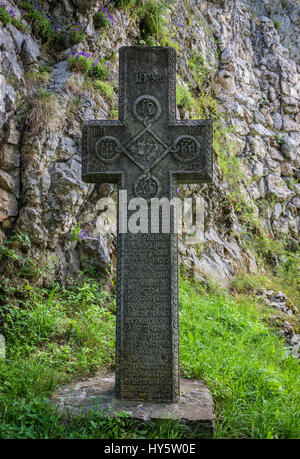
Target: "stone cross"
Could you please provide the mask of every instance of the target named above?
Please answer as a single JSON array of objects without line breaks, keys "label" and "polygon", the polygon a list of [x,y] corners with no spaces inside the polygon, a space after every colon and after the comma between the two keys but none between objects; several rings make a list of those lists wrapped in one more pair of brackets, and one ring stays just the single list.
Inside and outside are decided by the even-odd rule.
[{"label": "stone cross", "polygon": [[[162,232],[161,224],[157,233],[150,233],[151,224],[150,205],[152,198],[166,198],[170,200],[175,195],[177,183],[212,183],[212,120],[176,121],[176,55],[174,49],[163,47],[133,46],[119,48],[119,121],[98,120],[85,122],[83,129],[82,179],[87,183],[117,183],[119,191],[127,191],[128,202],[133,198],[143,198],[149,207],[149,232],[121,232],[120,210],[118,205],[117,269],[116,379],[115,392],[116,399],[156,402],[175,402],[179,400],[178,273],[177,234],[174,230],[174,208],[170,213],[171,232]],[[133,214],[128,211],[128,218]]]}]

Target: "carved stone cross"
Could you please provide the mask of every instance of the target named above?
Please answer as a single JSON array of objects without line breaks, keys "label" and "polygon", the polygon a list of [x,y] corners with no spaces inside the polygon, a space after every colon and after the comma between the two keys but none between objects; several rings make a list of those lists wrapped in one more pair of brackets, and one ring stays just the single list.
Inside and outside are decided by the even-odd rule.
[{"label": "carved stone cross", "polygon": [[[170,214],[171,232],[163,233],[160,224],[158,233],[151,233],[151,217],[150,208],[151,198],[166,198],[170,200],[175,195],[177,183],[195,183],[212,182],[212,120],[176,121],[176,57],[174,49],[162,47],[132,46],[120,48],[119,61],[119,121],[98,120],[85,122],[83,129],[82,177],[85,182],[96,183],[117,183],[119,191],[126,190],[128,202],[133,198],[143,198],[149,207],[149,232],[127,233],[120,230],[120,210],[118,205],[117,266],[117,318],[116,341],[116,376],[115,393],[116,399],[159,402],[177,402],[179,397],[178,285],[177,234],[174,230],[174,210]],[[128,210],[128,219],[133,211]]]}]

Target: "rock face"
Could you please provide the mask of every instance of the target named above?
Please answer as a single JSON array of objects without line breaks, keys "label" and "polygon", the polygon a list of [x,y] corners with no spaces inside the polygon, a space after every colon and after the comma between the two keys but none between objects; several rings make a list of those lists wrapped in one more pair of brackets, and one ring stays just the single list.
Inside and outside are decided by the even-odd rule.
[{"label": "rock face", "polygon": [[[131,18],[128,11],[109,7],[115,23],[102,32],[94,26],[92,17],[96,10],[95,1],[66,0],[62,2],[46,1],[41,2],[63,35],[69,36],[67,20],[76,18],[87,34],[87,41],[61,51],[51,52],[51,46],[46,47],[30,25],[26,32],[10,25],[0,27],[0,233],[3,240],[13,220],[17,228],[29,235],[37,250],[61,255],[60,270],[63,278],[72,269],[69,264],[79,267],[87,255],[103,273],[115,250],[114,216],[99,225],[98,201],[105,196],[115,197],[115,189],[109,186],[104,192],[96,185],[87,185],[81,181],[81,134],[83,120],[111,118],[117,100],[118,74],[118,61],[110,55],[122,45],[137,45],[140,39],[139,20]],[[205,85],[209,87],[229,126],[234,126],[234,131],[227,136],[231,152],[239,162],[242,174],[239,198],[252,207],[270,237],[288,237],[297,241],[299,234],[299,210],[300,188],[296,181],[300,175],[300,118],[299,95],[300,83],[299,32],[300,6],[292,0],[282,2],[241,0],[231,1],[206,1],[190,0],[188,10],[178,0],[166,13],[166,32],[181,47],[178,53],[177,83],[196,85],[190,61],[205,66]],[[242,244],[243,230],[242,213],[232,201],[232,184],[224,172],[224,158],[215,169],[215,185],[181,186],[179,197],[200,195],[206,200],[204,236],[200,246],[188,246],[183,239],[179,243],[181,260],[199,277],[214,277],[226,284],[238,269],[257,270],[255,258]],[[67,56],[70,51],[86,51],[96,58],[110,60],[109,79],[112,90],[111,96],[96,91],[84,83],[84,76],[68,69]],[[91,238],[89,244],[80,242],[71,251],[65,246],[67,233],[77,224],[84,225]],[[22,11],[8,0],[7,5],[13,9],[24,25],[28,25]],[[182,119],[193,116],[192,112],[179,108]],[[45,77],[41,67],[52,64],[52,71]],[[174,31],[174,23],[180,23],[181,27]],[[66,48],[73,45],[66,41]]]},{"label": "rock face", "polygon": [[292,353],[296,358],[300,358],[300,335],[295,332],[293,327],[289,321],[285,320],[285,316],[295,317],[299,312],[298,308],[289,300],[285,294],[280,291],[276,293],[272,290],[268,291],[264,289],[260,289],[255,292],[258,298],[262,300],[266,304],[270,307],[277,309],[279,315],[270,315],[269,318],[273,326],[277,327],[277,333],[284,337],[289,347],[291,347]]}]

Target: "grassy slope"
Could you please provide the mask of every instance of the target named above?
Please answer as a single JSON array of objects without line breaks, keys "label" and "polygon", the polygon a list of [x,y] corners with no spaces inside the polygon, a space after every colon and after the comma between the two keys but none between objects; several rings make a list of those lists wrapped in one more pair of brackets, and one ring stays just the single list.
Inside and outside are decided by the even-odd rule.
[{"label": "grassy slope", "polygon": [[181,336],[181,366],[184,373],[195,378],[204,378],[213,394],[218,420],[216,426],[216,438],[296,438],[300,431],[299,376],[299,367],[296,360],[284,346],[283,342],[261,319],[260,309],[251,301],[237,300],[225,293],[213,294],[202,294],[195,288],[195,284],[185,280],[181,282],[181,309],[180,314]]},{"label": "grassy slope", "polygon": [[[0,362],[0,438],[185,438],[192,435],[166,423],[157,423],[138,432],[134,425],[126,425],[123,417],[109,422],[99,413],[88,419],[80,418],[67,426],[61,424],[55,411],[46,400],[58,385],[95,373],[100,367],[113,368],[114,358],[115,303],[95,282],[90,281],[68,291],[58,287],[51,290],[14,286],[2,287],[2,298],[5,315],[3,331],[7,339],[7,360]],[[224,292],[207,292],[194,282],[186,279],[180,279],[180,357],[182,373],[186,376],[204,379],[212,392],[216,407],[216,438],[296,438],[299,433],[299,385],[299,368],[295,359],[284,346],[284,342],[262,320],[260,309],[248,300],[238,300]]]}]

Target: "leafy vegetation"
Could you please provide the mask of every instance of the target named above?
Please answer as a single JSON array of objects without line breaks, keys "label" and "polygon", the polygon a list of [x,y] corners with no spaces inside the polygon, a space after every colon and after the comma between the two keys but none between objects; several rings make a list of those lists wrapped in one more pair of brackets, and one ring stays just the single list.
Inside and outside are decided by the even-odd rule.
[{"label": "leafy vegetation", "polygon": [[[194,438],[196,433],[170,421],[158,422],[137,427],[124,413],[114,419],[108,419],[104,413],[91,413],[89,417],[79,416],[65,424],[49,401],[50,396],[56,388],[68,382],[94,374],[101,369],[113,370],[115,353],[115,298],[108,293],[103,282],[89,279],[82,272],[82,277],[67,288],[53,282],[49,288],[40,287],[40,281],[49,276],[50,263],[37,263],[29,257],[30,241],[28,237],[20,233],[8,244],[0,247],[2,256],[11,258],[10,272],[19,272],[19,277],[2,277],[0,284],[0,301],[1,305],[0,332],[7,338],[6,359],[0,359],[0,438]],[[297,397],[297,381],[299,370],[296,360],[285,346],[283,339],[277,336],[267,325],[268,312],[263,310],[249,298],[245,296],[234,297],[210,283],[205,287],[181,274],[179,281],[180,291],[180,351],[181,373],[186,377],[204,379],[212,392],[215,404],[217,438],[297,438],[299,434],[299,401]],[[241,283],[234,288],[241,291]]]},{"label": "leafy vegetation", "polygon": [[274,26],[276,30],[279,30],[280,28],[280,22],[277,20],[274,21]]},{"label": "leafy vegetation", "polygon": [[0,19],[4,26],[12,22],[12,18],[8,11],[7,11],[5,7],[1,6],[0,9]]},{"label": "leafy vegetation", "polygon": [[102,28],[107,28],[110,24],[110,22],[107,16],[102,14],[104,13],[100,11],[98,11],[93,17],[94,23],[97,27]]},{"label": "leafy vegetation", "polygon": [[144,41],[150,40],[151,41],[147,44],[151,44],[153,37],[157,38],[165,35],[163,14],[167,8],[166,2],[162,1],[152,0],[147,0],[144,2],[140,2],[135,14],[137,16],[140,18],[140,26],[141,36]]},{"label": "leafy vegetation", "polygon": [[32,21],[33,32],[41,38],[43,42],[52,42],[52,44],[60,44],[64,41],[62,36],[56,32],[55,27],[51,21],[48,16],[45,15],[41,9],[36,8],[34,4],[27,1],[21,0],[19,7],[27,12],[25,16],[27,20]]},{"label": "leafy vegetation", "polygon": [[194,100],[190,92],[187,87],[177,85],[176,88],[176,103],[179,107],[180,108],[190,109],[192,108],[194,104]]},{"label": "leafy vegetation", "polygon": [[108,70],[109,68],[109,63],[108,65],[103,57],[101,60],[94,60],[90,57],[89,53],[81,52],[82,53],[73,54],[71,53],[68,57],[68,62],[71,69],[75,69],[80,72],[85,74],[87,76],[94,78],[98,78],[107,79],[109,74]]},{"label": "leafy vegetation", "polygon": [[115,6],[118,8],[122,8],[126,9],[131,7],[135,5],[137,2],[137,0],[115,0]]},{"label": "leafy vegetation", "polygon": [[204,378],[212,393],[216,406],[217,421],[215,438],[298,438],[300,430],[299,369],[297,361],[284,346],[284,342],[261,320],[261,314],[253,301],[237,300],[225,293],[221,294],[205,293],[202,287],[190,281],[181,279],[180,288],[181,307],[180,312],[180,358],[183,373],[189,377]]},{"label": "leafy vegetation", "polygon": [[113,88],[111,84],[107,82],[99,80],[95,80],[92,84],[93,88],[96,90],[110,102],[112,101],[113,97]]},{"label": "leafy vegetation", "polygon": [[76,30],[72,30],[70,33],[70,39],[72,44],[80,43],[81,42],[85,42],[87,37],[85,33]]}]

